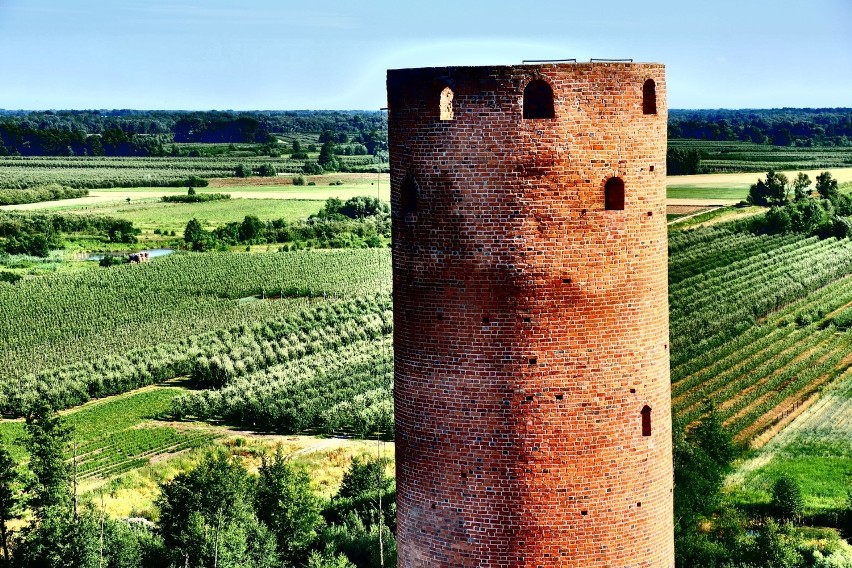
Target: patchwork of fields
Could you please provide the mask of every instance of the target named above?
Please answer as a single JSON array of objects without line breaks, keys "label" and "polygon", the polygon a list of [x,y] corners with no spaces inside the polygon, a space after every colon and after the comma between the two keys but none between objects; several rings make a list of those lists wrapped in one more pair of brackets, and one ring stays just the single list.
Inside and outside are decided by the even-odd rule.
[{"label": "patchwork of fields", "polygon": [[768,502],[773,481],[784,474],[794,478],[803,489],[806,508],[811,511],[824,512],[835,510],[846,501],[849,482],[852,478],[852,372],[848,371],[834,385],[824,390],[821,396],[776,435],[753,457],[745,462],[730,478],[728,485],[734,499],[741,503],[758,504]]},{"label": "patchwork of fields", "polygon": [[[195,420],[279,433],[344,434],[365,437],[392,436],[392,317],[389,251],[348,249],[257,253],[180,253],[143,264],[82,271],[63,271],[9,285],[0,282],[0,409],[8,417],[18,416],[29,401],[40,397],[66,409],[90,400],[180,379],[191,389],[167,386],[133,397],[135,408],[127,407],[120,396],[75,414],[79,475],[95,479],[115,476],[160,458],[212,443],[215,436],[204,429],[180,428],[156,418]],[[763,447],[734,485],[742,502],[766,500],[766,484],[783,470],[800,471],[802,479],[818,472],[826,487],[840,486],[849,474],[850,450],[831,441],[848,434],[813,418],[818,409],[838,424],[848,412],[848,385],[852,384],[852,241],[792,235],[756,236],[733,222],[670,233],[670,285],[673,412],[680,425],[694,423],[711,404],[742,446]],[[282,210],[268,198],[223,204],[219,202],[176,206],[152,202],[100,204],[87,211],[132,218],[145,229],[178,229],[188,218],[206,215],[210,225],[264,209],[263,216],[285,210],[296,217],[321,206],[321,201],[292,201]],[[837,506],[841,495],[812,485],[809,506],[815,511]],[[352,190],[369,195],[375,188],[367,176],[351,176]],[[21,435],[21,421],[4,421],[0,429],[11,440]],[[277,198],[278,184],[246,190]],[[323,198],[337,186],[298,189]],[[153,198],[165,190],[138,190]]]}]

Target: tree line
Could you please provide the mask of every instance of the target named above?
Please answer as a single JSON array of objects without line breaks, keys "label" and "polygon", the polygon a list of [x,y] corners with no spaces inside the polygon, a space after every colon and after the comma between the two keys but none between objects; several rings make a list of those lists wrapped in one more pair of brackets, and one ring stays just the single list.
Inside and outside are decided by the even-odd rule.
[{"label": "tree line", "polygon": [[69,234],[81,234],[98,235],[113,243],[131,244],[137,242],[137,236],[140,232],[129,220],[104,216],[90,216],[47,213],[0,212],[0,252],[11,254],[21,254],[40,257],[48,257],[50,250],[64,248],[63,236]]},{"label": "tree line", "polygon": [[377,111],[251,111],[242,112],[222,111],[197,112],[183,111],[94,111],[86,111],[0,112],[0,155],[164,156],[172,152],[163,145],[171,143],[232,143],[273,144],[277,142],[273,134],[307,134],[320,135],[326,131],[373,148],[376,140],[381,140],[386,127],[385,115]]},{"label": "tree line", "polygon": [[763,216],[751,221],[752,229],[757,232],[768,233],[801,233],[818,235],[824,238],[832,236],[842,238],[852,235],[852,197],[840,192],[837,180],[827,171],[817,175],[814,184],[809,176],[800,172],[792,181],[784,174],[769,170],[765,178],[761,178],[751,186],[747,200],[748,204],[770,207],[769,211]]},{"label": "tree line", "polygon": [[334,497],[324,500],[313,491],[308,473],[291,462],[280,450],[263,456],[256,475],[249,472],[245,463],[225,448],[209,452],[194,468],[160,484],[155,503],[159,516],[156,524],[147,519],[114,519],[106,515],[96,499],[84,499],[78,494],[72,430],[60,415],[41,402],[27,413],[23,443],[30,459],[26,468],[17,465],[0,438],[0,566],[19,568],[237,568],[305,567],[310,568],[369,568],[380,565],[395,567],[395,483],[386,473],[387,461],[354,459]]},{"label": "tree line", "polygon": [[195,217],[188,222],[184,231],[184,241],[188,249],[196,251],[226,249],[231,246],[261,244],[285,244],[288,250],[308,247],[331,248],[368,248],[384,247],[390,236],[390,212],[388,204],[374,197],[357,196],[344,201],[336,198],[329,198],[320,212],[304,220],[291,222],[281,219],[266,222],[255,216],[246,216],[242,222],[231,222],[210,231],[206,230]]},{"label": "tree line", "polygon": [[785,108],[781,109],[703,110],[670,110],[668,121],[668,138],[677,138],[722,141],[743,141],[780,146],[852,146],[852,108],[808,109]]},{"label": "tree line", "polygon": [[[830,529],[806,529],[801,526],[804,509],[802,490],[795,479],[783,475],[772,483],[770,504],[750,514],[725,503],[722,490],[725,478],[732,470],[732,465],[741,450],[733,445],[731,435],[716,415],[712,406],[707,406],[701,420],[690,427],[675,423],[673,430],[675,546],[676,566],[680,568],[840,568],[852,566],[852,550],[844,546],[837,533]],[[849,502],[838,518],[842,536],[852,537],[852,491]]]}]

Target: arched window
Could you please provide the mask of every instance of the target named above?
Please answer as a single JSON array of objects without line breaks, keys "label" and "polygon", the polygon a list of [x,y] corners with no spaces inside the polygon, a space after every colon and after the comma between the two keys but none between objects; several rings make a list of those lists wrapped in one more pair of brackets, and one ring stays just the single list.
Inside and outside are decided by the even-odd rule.
[{"label": "arched window", "polygon": [[651,79],[647,79],[643,85],[643,114],[657,114],[656,91],[655,82]]},{"label": "arched window", "polygon": [[641,411],[641,418],[642,436],[651,436],[651,408],[645,404]]},{"label": "arched window", "polygon": [[445,87],[440,94],[440,101],[439,105],[440,113],[440,120],[454,120],[454,115],[452,102],[454,94],[450,87]]},{"label": "arched window", "polygon": [[551,87],[545,80],[537,79],[532,81],[525,87],[523,95],[523,119],[551,119],[555,118],[554,104],[554,95]]},{"label": "arched window", "polygon": [[625,200],[624,183],[619,177],[613,177],[608,180],[605,185],[605,210],[624,210]]},{"label": "arched window", "polygon": [[417,203],[419,190],[417,182],[413,175],[407,174],[400,185],[400,206],[403,216],[417,212]]}]

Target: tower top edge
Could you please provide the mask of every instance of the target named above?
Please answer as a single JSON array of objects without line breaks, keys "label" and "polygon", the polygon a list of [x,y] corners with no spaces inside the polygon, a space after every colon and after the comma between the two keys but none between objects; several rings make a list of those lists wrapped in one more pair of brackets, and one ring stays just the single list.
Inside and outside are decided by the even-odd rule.
[{"label": "tower top edge", "polygon": [[463,65],[403,68],[389,69],[387,73],[408,72],[417,72],[424,73],[428,72],[441,73],[450,72],[454,70],[485,73],[494,72],[510,73],[515,70],[522,72],[527,72],[541,70],[570,71],[579,69],[600,68],[610,67],[615,68],[625,68],[636,67],[665,69],[665,64],[656,62],[608,61],[578,62],[565,62],[555,61],[553,62],[545,62],[525,63],[513,65]]}]

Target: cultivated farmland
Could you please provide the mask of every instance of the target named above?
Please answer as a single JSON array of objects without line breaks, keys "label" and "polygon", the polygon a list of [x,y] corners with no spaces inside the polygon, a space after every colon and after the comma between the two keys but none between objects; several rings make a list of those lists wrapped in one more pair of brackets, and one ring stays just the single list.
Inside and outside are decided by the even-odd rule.
[{"label": "cultivated farmland", "polygon": [[803,487],[806,507],[812,512],[818,512],[841,509],[846,502],[848,481],[852,475],[852,372],[846,371],[840,379],[791,422],[752,458],[746,461],[729,480],[729,486],[735,500],[744,503],[762,503],[768,501],[773,482],[783,474],[790,475]]}]

